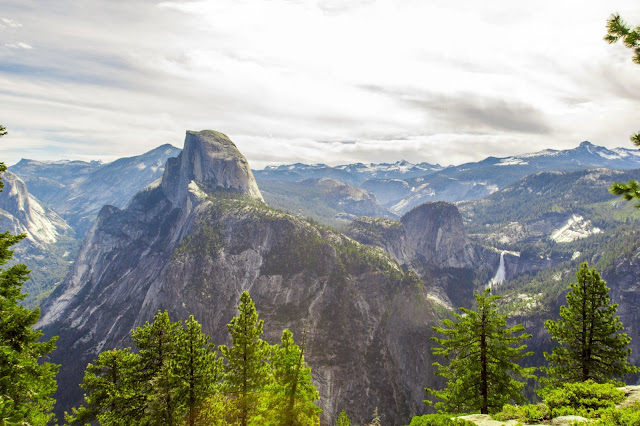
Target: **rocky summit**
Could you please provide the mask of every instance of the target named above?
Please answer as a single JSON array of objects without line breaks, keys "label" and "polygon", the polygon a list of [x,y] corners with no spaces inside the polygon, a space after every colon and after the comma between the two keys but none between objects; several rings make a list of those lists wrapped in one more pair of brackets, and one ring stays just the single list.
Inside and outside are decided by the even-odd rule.
[{"label": "rocky summit", "polygon": [[183,204],[187,197],[187,193],[195,188],[206,193],[221,192],[226,192],[238,194],[261,201],[263,199],[247,162],[227,136],[221,133],[209,130],[197,132],[188,131],[185,140],[183,152],[176,158],[170,158],[167,163],[161,185],[164,193],[174,204],[179,205]]},{"label": "rocky summit", "polygon": [[[380,248],[363,245],[342,234],[303,219],[269,208],[264,202],[245,159],[226,135],[211,131],[187,132],[184,149],[178,157],[168,160],[163,177],[137,194],[124,209],[105,205],[86,237],[71,273],[43,305],[40,326],[47,336],[59,335],[58,348],[51,360],[62,364],[58,379],[58,414],[81,402],[83,393],[79,387],[85,366],[103,350],[131,346],[130,330],[153,318],[159,309],[167,309],[174,320],[185,319],[192,313],[216,344],[230,343],[226,325],[235,314],[241,292],[248,289],[265,324],[265,339],[275,344],[286,326],[299,339],[304,326],[307,330],[306,358],[320,393],[323,424],[333,424],[341,409],[347,409],[355,423],[367,421],[376,406],[385,418],[408,423],[412,415],[424,412],[424,387],[435,385],[430,354],[431,325],[437,321],[432,304],[433,285],[420,280]],[[451,268],[465,262],[465,242],[457,219],[438,226],[436,246],[419,241],[420,221],[437,224],[436,209],[426,209],[402,221],[417,242],[409,247]],[[448,240],[452,234],[457,243]]]}]

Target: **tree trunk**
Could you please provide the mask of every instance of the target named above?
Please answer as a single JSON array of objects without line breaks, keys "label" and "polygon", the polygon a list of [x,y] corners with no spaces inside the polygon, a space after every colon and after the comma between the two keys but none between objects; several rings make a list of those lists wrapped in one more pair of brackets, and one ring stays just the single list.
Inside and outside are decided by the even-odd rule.
[{"label": "tree trunk", "polygon": [[481,379],[481,393],[482,401],[481,414],[488,414],[488,388],[487,365],[487,353],[486,330],[486,318],[485,305],[482,308],[481,326],[480,345]]}]

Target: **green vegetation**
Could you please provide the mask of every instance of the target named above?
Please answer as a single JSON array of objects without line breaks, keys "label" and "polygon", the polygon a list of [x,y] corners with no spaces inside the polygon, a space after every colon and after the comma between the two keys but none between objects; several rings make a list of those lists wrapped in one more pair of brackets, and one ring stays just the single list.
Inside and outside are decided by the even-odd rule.
[{"label": "green vegetation", "polygon": [[165,310],[156,314],[154,321],[132,331],[132,337],[140,352],[133,354],[129,348],[102,352],[95,361],[87,366],[82,387],[85,391],[85,404],[65,416],[70,425],[97,421],[101,424],[151,424],[178,425],[185,419],[189,425],[195,424],[198,408],[207,395],[213,391],[220,379],[222,367],[206,335],[202,334],[200,326],[192,316],[184,323],[171,321]]},{"label": "green vegetation", "polygon": [[[607,33],[604,38],[608,43],[613,44],[620,40],[628,48],[632,49],[634,53],[633,60],[635,63],[640,64],[640,25],[633,30],[624,22],[619,14],[613,14],[607,22]],[[610,189],[613,194],[621,196],[628,201],[635,199],[640,200],[640,186],[636,180],[631,180],[627,183],[615,182]],[[640,147],[640,132],[630,136],[630,140],[637,146]],[[640,209],[640,201],[635,206]]]},{"label": "green vegetation", "polygon": [[620,320],[615,314],[617,310],[617,304],[611,304],[609,298],[609,289],[594,268],[590,270],[586,261],[580,267],[577,273],[577,282],[569,284],[571,289],[566,297],[567,305],[560,308],[560,320],[546,320],[545,325],[551,336],[560,345],[553,348],[552,354],[544,353],[549,365],[543,368],[548,377],[548,383],[555,385],[566,382],[594,380],[599,383],[607,382],[616,377],[622,378],[626,374],[640,371],[637,367],[630,366],[628,359],[632,351],[628,346],[631,340],[623,331],[623,326]]},{"label": "green vegetation", "polygon": [[340,412],[336,423],[335,426],[351,426],[351,421],[347,415],[344,409]]},{"label": "green vegetation", "polygon": [[225,381],[224,392],[232,397],[238,409],[238,416],[237,420],[242,426],[246,426],[250,417],[256,416],[258,404],[258,395],[266,389],[269,376],[269,367],[267,362],[271,355],[271,347],[260,337],[263,332],[263,321],[258,319],[258,314],[248,292],[244,291],[241,296],[238,308],[239,315],[233,318],[228,327],[234,344],[230,347],[222,346],[218,347],[226,360],[224,367],[224,377]]},{"label": "green vegetation", "polygon": [[[55,401],[51,396],[57,388],[55,377],[60,366],[43,361],[55,348],[56,337],[44,342],[39,341],[43,333],[33,329],[40,316],[40,308],[30,309],[21,304],[27,295],[21,292],[30,272],[24,263],[6,267],[13,254],[11,247],[21,241],[26,235],[13,235],[8,231],[0,235],[0,266],[4,267],[0,272],[0,421],[4,424],[17,424],[44,425],[55,420],[51,412]],[[6,135],[6,129],[0,125],[0,137]],[[6,170],[5,164],[0,162],[0,174]],[[0,190],[5,186],[0,178]]]},{"label": "green vegetation", "polygon": [[475,423],[461,419],[454,418],[457,415],[445,414],[428,414],[426,415],[413,417],[410,424],[407,426],[456,426],[475,425]]},{"label": "green vegetation", "polygon": [[[549,388],[544,393],[544,403],[518,406],[505,405],[500,413],[494,414],[494,418],[501,421],[512,420],[528,423],[536,423],[545,421],[561,416],[576,415],[592,419],[617,417],[614,412],[619,411],[614,407],[625,399],[624,392],[618,389],[611,383],[599,384],[590,380],[585,382],[565,383],[556,388]],[[602,423],[611,425],[626,424],[614,422],[610,423]],[[627,416],[624,412],[619,418]]]},{"label": "green vegetation", "polygon": [[95,361],[87,366],[82,387],[85,391],[85,404],[64,415],[70,424],[83,424],[94,422],[110,425],[144,424],[149,425],[263,425],[318,426],[320,409],[312,402],[320,398],[311,380],[310,368],[304,362],[304,339],[302,349],[294,343],[292,332],[284,329],[281,346],[272,346],[260,339],[263,323],[258,316],[248,292],[243,292],[238,309],[239,313],[228,326],[233,342],[231,347],[218,347],[224,358],[218,358],[209,337],[202,333],[201,326],[192,316],[184,323],[171,321],[167,311],[157,313],[153,321],[131,331],[139,353],[132,352],[129,348],[102,352]]},{"label": "green vegetation", "polygon": [[518,420],[519,422],[532,423],[536,423],[547,420],[551,418],[549,407],[545,404],[541,403],[539,404],[515,405],[505,404],[501,412],[492,416],[497,420],[503,421],[512,420]]},{"label": "green vegetation", "polygon": [[598,412],[603,409],[607,408],[611,408],[623,401],[625,397],[623,392],[610,383],[600,384],[589,380],[582,382],[565,383],[558,387],[543,393],[545,403],[549,408],[551,413],[551,417],[555,417],[575,414],[587,417],[599,417]]},{"label": "green vegetation", "polygon": [[300,347],[294,343],[292,331],[285,329],[282,334],[280,347],[275,348],[271,360],[273,371],[273,379],[267,387],[268,402],[263,409],[263,425],[308,425],[315,424],[321,411],[313,402],[319,400],[319,394],[312,382],[311,371],[310,367],[306,366],[304,360],[305,338],[306,332],[303,331],[302,346]]},{"label": "green vegetation", "polygon": [[595,426],[632,426],[640,424],[640,403],[637,402],[627,407],[619,408],[609,408],[599,411],[600,418],[591,424]]},{"label": "green vegetation", "polygon": [[435,331],[446,336],[446,338],[431,338],[442,346],[434,348],[433,354],[442,356],[451,361],[446,366],[436,362],[432,364],[438,368],[436,374],[447,378],[447,388],[441,391],[425,388],[428,393],[443,401],[434,404],[440,412],[472,412],[479,411],[484,414],[500,410],[504,404],[512,400],[523,401],[522,390],[526,384],[516,378],[528,379],[535,377],[531,374],[535,368],[524,368],[516,363],[531,354],[521,342],[532,337],[524,332],[522,324],[506,328],[506,315],[498,315],[495,302],[500,296],[491,296],[488,288],[482,295],[475,295],[478,307],[476,311],[460,307],[463,314],[454,314],[457,321],[443,320],[444,327],[432,327]]},{"label": "green vegetation", "polygon": [[[485,233],[487,226],[517,222],[521,223],[531,220],[540,218],[548,214],[568,212],[578,214],[587,217],[593,217],[590,213],[593,205],[610,201],[616,199],[608,190],[610,179],[600,179],[599,175],[611,175],[611,179],[631,179],[635,172],[629,171],[620,172],[596,170],[584,170],[572,172],[543,172],[532,175],[510,185],[506,188],[493,194],[482,200],[463,203],[461,207],[461,212],[466,219],[470,234]],[[571,188],[571,196],[567,196],[567,188]]]}]

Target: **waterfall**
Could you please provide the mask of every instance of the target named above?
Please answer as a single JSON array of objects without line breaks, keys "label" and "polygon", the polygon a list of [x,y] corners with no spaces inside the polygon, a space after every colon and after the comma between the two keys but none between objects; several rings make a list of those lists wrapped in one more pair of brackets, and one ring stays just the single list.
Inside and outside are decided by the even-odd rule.
[{"label": "waterfall", "polygon": [[504,258],[506,251],[502,251],[500,257],[500,261],[498,269],[495,275],[489,282],[487,286],[492,289],[494,285],[496,285],[500,284],[505,281],[506,277]]}]

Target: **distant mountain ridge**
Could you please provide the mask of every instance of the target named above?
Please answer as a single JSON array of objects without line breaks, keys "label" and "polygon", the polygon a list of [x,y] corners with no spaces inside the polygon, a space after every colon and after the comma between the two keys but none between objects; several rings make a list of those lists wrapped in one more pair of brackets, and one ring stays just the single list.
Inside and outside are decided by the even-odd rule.
[{"label": "distant mountain ridge", "polygon": [[424,162],[415,165],[403,159],[394,163],[357,163],[335,166],[328,166],[324,164],[309,164],[297,163],[289,165],[267,166],[262,170],[254,170],[255,179],[275,179],[289,181],[295,181],[313,178],[331,178],[351,184],[358,185],[369,179],[411,178],[442,170],[444,168],[438,164],[434,165]]},{"label": "distant mountain ridge", "polygon": [[25,182],[30,192],[44,204],[51,207],[72,226],[80,236],[84,235],[93,222],[103,205],[111,205],[122,208],[137,191],[162,176],[167,159],[178,155],[181,150],[169,144],[165,144],[138,156],[119,159],[109,163],[76,161],[41,161],[25,159],[8,168]]},{"label": "distant mountain ridge", "polygon": [[424,163],[414,164],[404,160],[395,163],[367,164],[359,163],[332,167],[323,164],[315,165],[296,164],[276,166],[269,166],[260,171],[253,171],[258,183],[265,179],[288,181],[298,181],[310,178],[333,178],[358,186],[375,194],[379,202],[394,213],[400,215],[425,202],[438,201],[454,202],[480,199],[528,175],[542,171],[572,171],[597,168],[607,168],[617,170],[627,170],[640,168],[640,154],[637,150],[624,148],[609,149],[584,141],[577,148],[562,150],[547,149],[537,152],[500,158],[492,156],[480,161],[445,167]]}]

